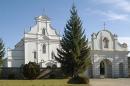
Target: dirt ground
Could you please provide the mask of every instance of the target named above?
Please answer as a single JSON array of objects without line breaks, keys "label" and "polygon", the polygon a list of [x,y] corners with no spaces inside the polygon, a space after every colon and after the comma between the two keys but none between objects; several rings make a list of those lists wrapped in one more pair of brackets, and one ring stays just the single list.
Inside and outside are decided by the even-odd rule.
[{"label": "dirt ground", "polygon": [[130,86],[130,78],[119,78],[117,79],[90,79],[90,86]]}]

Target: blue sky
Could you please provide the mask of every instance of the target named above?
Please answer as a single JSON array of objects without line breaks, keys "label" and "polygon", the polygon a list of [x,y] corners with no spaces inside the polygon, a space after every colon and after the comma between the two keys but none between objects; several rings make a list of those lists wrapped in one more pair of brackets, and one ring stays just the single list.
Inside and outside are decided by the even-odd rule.
[{"label": "blue sky", "polygon": [[[28,30],[30,26],[34,25],[35,23],[34,17],[44,14],[46,14],[51,18],[52,24],[52,26],[62,33],[63,33],[64,27],[69,17],[70,13],[69,11],[72,6],[73,0],[0,0],[0,36],[4,41],[7,47],[13,48],[14,45],[23,37],[24,29]],[[110,30],[112,33],[116,33],[120,38],[121,36],[121,42],[122,40],[125,42],[130,43],[130,38],[129,40],[130,34],[130,0],[74,0],[80,17],[83,23],[83,28],[84,28],[86,32],[85,31],[86,36],[90,38],[90,35],[94,32],[96,32],[103,29],[103,23],[106,22],[106,29]],[[45,12],[44,10],[45,8]]]}]

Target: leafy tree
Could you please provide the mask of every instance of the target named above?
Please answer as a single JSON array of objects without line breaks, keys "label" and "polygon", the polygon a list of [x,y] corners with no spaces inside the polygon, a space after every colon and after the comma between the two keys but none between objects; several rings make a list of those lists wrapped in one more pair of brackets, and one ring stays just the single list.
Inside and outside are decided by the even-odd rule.
[{"label": "leafy tree", "polygon": [[72,77],[72,78],[77,77],[78,77],[80,73],[84,72],[91,63],[90,58],[90,49],[88,45],[88,39],[86,39],[85,33],[84,35],[85,30],[83,30],[82,24],[79,16],[78,15],[77,11],[75,6],[73,5],[71,10],[70,11],[71,15],[70,18],[67,23],[64,30],[64,34],[60,43],[61,47],[61,49],[57,49],[58,53],[58,56],[55,56],[56,60],[61,63],[61,68],[65,74]]},{"label": "leafy tree", "polygon": [[26,78],[31,79],[36,79],[36,78],[40,73],[40,66],[34,62],[30,62],[27,64],[23,65],[22,70],[23,68],[23,74]]},{"label": "leafy tree", "polygon": [[5,50],[3,41],[0,37],[0,66],[2,63],[2,58],[3,58],[5,54]]}]

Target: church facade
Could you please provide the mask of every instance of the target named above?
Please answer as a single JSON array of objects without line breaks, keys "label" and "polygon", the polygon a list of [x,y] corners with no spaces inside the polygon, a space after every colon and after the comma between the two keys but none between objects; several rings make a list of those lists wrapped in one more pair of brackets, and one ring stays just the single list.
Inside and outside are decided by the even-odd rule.
[{"label": "church facade", "polygon": [[93,33],[91,36],[91,42],[90,40],[89,45],[91,48],[91,57],[92,65],[89,71],[89,76],[90,74],[92,78],[93,77],[97,78],[102,76],[103,77],[128,77],[128,53],[129,53],[127,44],[126,43],[120,44],[118,40],[118,36],[115,34],[113,34],[109,31],[105,29],[102,30],[97,33]]},{"label": "church facade", "polygon": [[[60,67],[60,63],[59,63],[56,61],[55,60],[54,55],[57,55],[57,48],[60,48],[60,42],[61,38],[54,28],[51,26],[51,22],[49,18],[46,16],[39,16],[35,18],[36,22],[36,24],[32,27],[31,27],[29,32],[25,32],[24,35],[24,37],[16,44],[14,49],[8,49],[7,56],[6,60],[5,58],[4,61],[4,67],[19,67],[22,65],[26,64],[31,61],[31,62],[35,62],[37,63],[43,68],[50,66],[51,67],[55,65],[55,66]],[[118,38],[117,35],[113,34],[109,31],[105,29],[103,29],[97,33],[93,33],[91,36],[91,42],[90,40],[89,45],[91,48],[91,57],[92,65],[90,69],[85,72],[85,74],[89,74],[91,78],[92,77],[97,78],[102,76],[105,77],[128,77],[128,56],[127,56],[129,52],[127,48],[127,44],[125,43],[121,44],[118,42]]]},{"label": "church facade", "polygon": [[7,57],[4,62],[5,63],[4,66],[9,67],[20,67],[20,66],[28,63],[29,62],[34,62],[38,63],[41,67],[44,67],[56,65],[58,67],[60,67],[60,64],[55,61],[54,56],[55,54],[56,56],[57,51],[56,49],[60,47],[60,41],[61,37],[57,34],[56,30],[51,26],[51,22],[49,18],[46,16],[39,16],[35,18],[36,24],[30,28],[30,31],[24,33],[24,37],[16,44],[14,49],[8,49],[7,53]]}]

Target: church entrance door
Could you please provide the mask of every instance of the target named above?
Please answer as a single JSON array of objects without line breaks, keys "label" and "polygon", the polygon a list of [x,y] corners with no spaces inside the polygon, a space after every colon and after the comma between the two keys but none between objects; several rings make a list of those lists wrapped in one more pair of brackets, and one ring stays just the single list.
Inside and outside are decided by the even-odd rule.
[{"label": "church entrance door", "polygon": [[112,63],[107,59],[105,59],[101,61],[100,64],[100,73],[101,77],[108,78],[112,77]]},{"label": "church entrance door", "polygon": [[103,61],[100,63],[100,75],[105,75],[105,65]]}]

